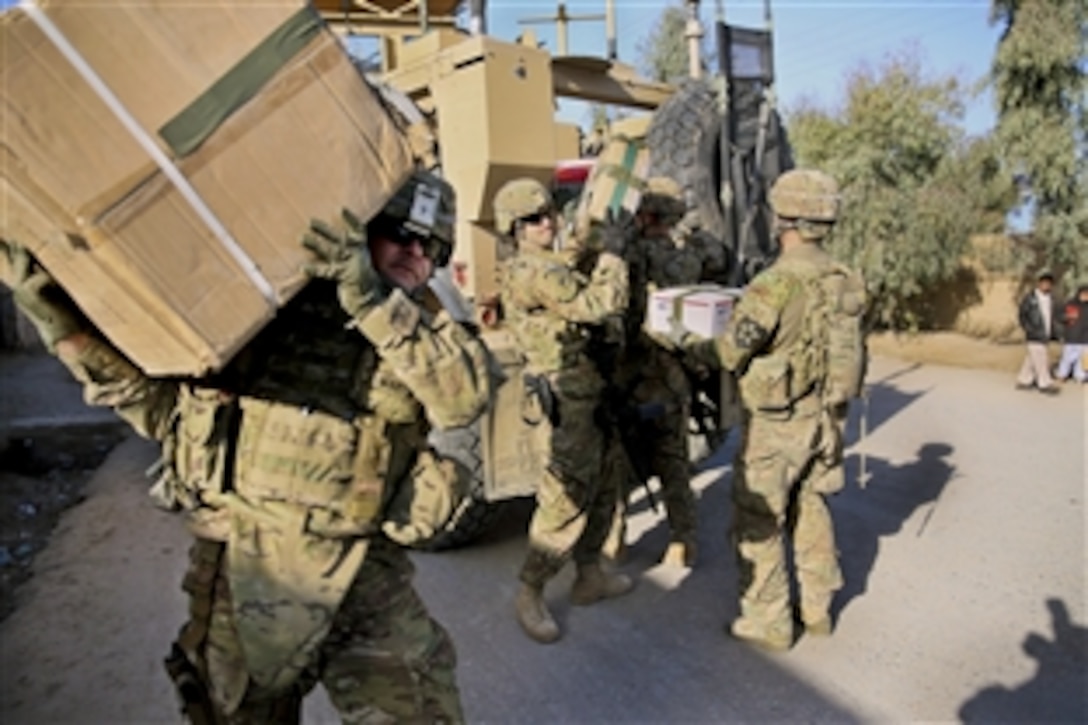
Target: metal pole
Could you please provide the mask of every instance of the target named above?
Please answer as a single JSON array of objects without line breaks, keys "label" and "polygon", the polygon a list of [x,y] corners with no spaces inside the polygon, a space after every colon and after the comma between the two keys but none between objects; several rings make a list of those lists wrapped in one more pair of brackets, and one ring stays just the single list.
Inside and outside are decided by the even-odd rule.
[{"label": "metal pole", "polygon": [[615,0],[606,0],[606,32],[607,58],[613,61],[618,58],[618,44],[616,22],[616,15]]},{"label": "metal pole", "polygon": [[487,30],[486,15],[486,0],[471,0],[470,9],[470,33],[474,35],[479,35],[486,34]]},{"label": "metal pole", "polygon": [[568,16],[566,12],[566,7],[564,3],[559,3],[556,17],[557,33],[557,49],[559,57],[568,55]]},{"label": "metal pole", "polygon": [[569,22],[576,21],[592,21],[607,20],[606,15],[571,15],[567,12],[565,4],[559,3],[557,15],[549,17],[531,17],[519,19],[518,24],[525,25],[556,22],[557,42],[557,56],[564,56],[568,54],[568,34]]},{"label": "metal pole", "polygon": [[699,14],[699,0],[687,0],[688,18],[685,31],[685,36],[688,42],[689,68],[689,75],[693,78],[700,78],[702,74],[701,43],[704,33]]},{"label": "metal pole", "polygon": [[429,30],[429,9],[427,4],[427,0],[420,0],[418,4],[420,21],[420,26],[421,34],[426,34]]}]

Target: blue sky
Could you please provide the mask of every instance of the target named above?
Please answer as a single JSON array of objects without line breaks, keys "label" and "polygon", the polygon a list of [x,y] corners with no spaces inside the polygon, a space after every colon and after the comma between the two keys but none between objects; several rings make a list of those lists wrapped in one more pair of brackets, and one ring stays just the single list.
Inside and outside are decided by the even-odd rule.
[{"label": "blue sky", "polygon": [[[863,63],[878,66],[890,53],[913,52],[927,75],[941,77],[953,75],[970,84],[986,76],[1000,32],[988,23],[990,0],[772,0],[777,88],[780,105],[788,109],[807,96],[823,106],[833,106],[843,100],[846,74]],[[615,0],[620,60],[637,65],[637,45],[652,31],[665,5],[682,3],[641,0]],[[517,23],[520,18],[555,14],[557,3],[544,0],[489,0],[489,33],[510,40],[528,27]],[[605,50],[604,22],[570,23],[569,50],[572,54],[603,54]],[[734,25],[764,28],[762,0],[725,0],[726,21]],[[995,123],[992,98],[986,93],[969,104],[963,126],[971,134],[986,133]],[[568,14],[603,14],[604,0],[567,0]],[[555,25],[532,25],[533,30],[549,49],[556,49]],[[574,122],[586,122],[585,106],[568,104],[561,115]],[[701,13],[708,32],[718,4],[713,0],[701,0]]]},{"label": "blue sky", "polygon": [[[877,65],[890,53],[913,51],[927,73],[937,76],[956,75],[970,84],[986,75],[998,38],[998,29],[988,24],[990,0],[772,0],[776,50],[777,89],[781,107],[788,109],[806,96],[827,107],[842,101],[846,74],[863,63]],[[616,0],[620,61],[637,64],[637,45],[650,33],[667,3],[662,0]],[[512,40],[527,27],[517,23],[520,18],[555,14],[557,2],[545,0],[488,0],[490,34]],[[727,23],[763,28],[763,0],[701,0],[702,14],[708,33],[718,5],[724,5]],[[570,23],[569,49],[572,54],[605,54],[604,22]],[[995,124],[992,98],[987,93],[970,103],[963,126],[971,134],[985,133]],[[566,0],[569,14],[603,14],[605,0]],[[589,118],[584,104],[564,103],[561,114],[566,120],[585,123]],[[550,49],[556,49],[555,25],[532,25],[538,37]],[[14,0],[0,0],[0,8],[12,5]]]}]

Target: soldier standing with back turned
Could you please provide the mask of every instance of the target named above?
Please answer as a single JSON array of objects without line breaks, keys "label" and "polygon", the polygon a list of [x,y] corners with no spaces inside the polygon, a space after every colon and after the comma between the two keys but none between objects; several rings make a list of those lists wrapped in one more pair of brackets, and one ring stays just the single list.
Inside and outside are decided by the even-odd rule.
[{"label": "soldier standing with back turned", "polygon": [[626,231],[618,225],[596,230],[603,248],[588,276],[573,268],[570,257],[555,253],[556,215],[550,195],[541,183],[529,178],[507,182],[494,197],[496,229],[516,241],[517,255],[505,265],[502,278],[502,305],[506,321],[526,361],[527,380],[551,424],[549,459],[536,495],[537,507],[529,527],[529,550],[520,572],[521,585],[515,603],[518,622],[531,638],[544,644],[558,640],[561,633],[544,599],[544,587],[572,557],[578,568],[571,594],[572,604],[585,605],[631,591],[634,582],[625,575],[605,571],[601,565],[601,552],[616,502],[615,477],[604,474],[604,437],[600,406],[604,384],[594,360],[587,354],[591,328],[621,315],[628,302],[627,270],[622,255]]},{"label": "soldier standing with back turned", "polygon": [[736,374],[744,413],[744,431],[736,457],[732,490],[733,528],[739,572],[739,614],[729,628],[734,637],[771,650],[785,650],[793,645],[794,625],[785,545],[790,540],[800,593],[800,616],[806,634],[829,635],[832,629],[830,599],[842,584],[830,514],[824,497],[843,488],[842,441],[847,401],[859,393],[865,365],[861,320],[865,304],[864,284],[858,275],[834,261],[822,246],[838,218],[838,186],[830,176],[815,170],[793,170],[781,176],[769,192],[782,256],[748,285],[721,338],[683,345],[699,362],[717,363]]}]

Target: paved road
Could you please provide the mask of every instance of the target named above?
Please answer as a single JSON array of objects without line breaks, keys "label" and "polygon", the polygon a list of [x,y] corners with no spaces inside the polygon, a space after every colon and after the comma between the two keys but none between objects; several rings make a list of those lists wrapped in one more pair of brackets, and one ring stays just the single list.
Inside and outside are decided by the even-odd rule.
[{"label": "paved road", "polygon": [[[654,563],[665,537],[660,516],[641,506],[630,532],[638,538],[628,567],[640,584],[630,597],[584,609],[566,605],[569,572],[548,590],[567,636],[557,645],[542,647],[525,640],[510,614],[528,507],[516,504],[500,527],[478,545],[458,552],[417,556],[419,589],[457,642],[464,704],[471,722],[955,721],[1040,720],[1083,722],[1088,718],[1085,510],[1088,392],[1069,388],[1057,399],[1012,390],[1011,379],[998,373],[912,366],[882,359],[874,366],[868,437],[850,450],[851,487],[832,501],[848,584],[836,602],[840,626],[832,639],[803,641],[787,655],[762,655],[724,637],[721,626],[734,614],[735,570],[727,545],[729,471],[727,446],[698,478],[703,556],[694,572],[671,571]],[[133,438],[117,448],[90,485],[88,501],[67,513],[52,543],[36,562],[36,578],[23,590],[21,608],[0,626],[0,718],[5,722],[176,722],[160,658],[184,611],[177,584],[187,542],[176,520],[153,510],[142,494],[141,472],[154,456],[154,448]],[[307,702],[306,722],[336,722],[327,702],[319,692]],[[863,453],[868,486],[856,488]]]}]

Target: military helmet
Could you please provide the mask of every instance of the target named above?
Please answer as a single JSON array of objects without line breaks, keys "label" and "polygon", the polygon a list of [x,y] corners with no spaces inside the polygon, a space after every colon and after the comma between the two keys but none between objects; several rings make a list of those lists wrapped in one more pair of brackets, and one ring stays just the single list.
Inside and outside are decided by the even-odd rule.
[{"label": "military helmet", "polygon": [[551,195],[544,185],[534,179],[526,177],[510,181],[503,185],[496,194],[493,201],[493,207],[496,229],[503,234],[511,234],[516,221],[525,217],[545,211],[552,207]]},{"label": "military helmet", "polygon": [[683,188],[672,178],[661,176],[656,176],[648,179],[640,204],[640,210],[658,215],[669,223],[675,223],[688,211]]},{"label": "military helmet", "polygon": [[769,194],[770,205],[776,215],[785,219],[818,222],[831,224],[837,221],[840,197],[838,185],[832,177],[820,171],[796,169],[782,174],[774,183]]},{"label": "military helmet", "polygon": [[455,192],[449,182],[428,171],[416,170],[411,176],[397,191],[378,215],[376,222],[394,222],[404,233],[420,238],[424,243],[424,251],[438,267],[448,263],[454,245]]}]

